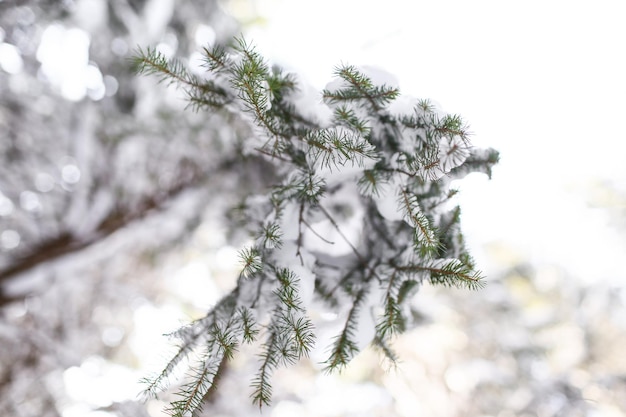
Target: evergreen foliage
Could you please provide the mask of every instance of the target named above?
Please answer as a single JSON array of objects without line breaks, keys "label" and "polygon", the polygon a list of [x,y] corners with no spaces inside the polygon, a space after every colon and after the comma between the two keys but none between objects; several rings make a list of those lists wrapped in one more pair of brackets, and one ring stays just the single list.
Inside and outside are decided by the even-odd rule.
[{"label": "evergreen foliage", "polygon": [[253,134],[241,144],[242,158],[254,157],[269,160],[281,179],[241,206],[254,241],[239,253],[242,267],[236,288],[203,317],[171,335],[180,340],[180,350],[158,376],[148,380],[147,393],[155,394],[166,386],[167,379],[182,362],[188,367],[188,382],[181,388],[169,411],[175,416],[188,415],[201,406],[203,398],[211,388],[223,360],[230,359],[242,343],[260,342],[259,369],[252,383],[252,400],[261,407],[271,402],[271,375],[275,369],[308,356],[315,342],[314,326],[307,312],[311,296],[304,289],[314,287],[314,297],[346,319],[332,343],[325,365],[327,371],[341,370],[362,347],[357,332],[366,314],[375,322],[373,342],[389,359],[396,360],[389,343],[393,336],[411,327],[408,302],[423,283],[478,289],[484,283],[465,247],[459,226],[460,210],[449,205],[456,191],[450,188],[450,182],[476,171],[489,175],[498,158],[497,151],[471,148],[468,128],[460,116],[441,113],[430,101],[420,100],[405,112],[394,111],[392,105],[401,93],[391,85],[379,85],[366,72],[347,64],[335,68],[336,79],[321,93],[320,100],[302,101],[302,87],[295,76],[269,66],[254,47],[241,38],[229,45],[203,49],[205,78],[194,75],[179,62],[167,60],[154,49],[139,50],[133,62],[138,73],[156,75],[183,88],[193,109],[227,113],[249,125]]}]

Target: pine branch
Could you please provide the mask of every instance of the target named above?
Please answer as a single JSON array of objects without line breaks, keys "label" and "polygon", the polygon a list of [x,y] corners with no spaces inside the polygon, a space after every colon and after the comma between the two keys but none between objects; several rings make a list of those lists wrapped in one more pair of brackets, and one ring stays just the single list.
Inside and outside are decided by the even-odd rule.
[{"label": "pine branch", "polygon": [[193,350],[196,345],[195,343],[182,343],[177,352],[170,360],[160,373],[154,377],[150,378],[143,378],[139,381],[142,385],[146,385],[141,395],[146,398],[156,398],[159,393],[167,389],[168,385],[167,380],[176,367],[184,360],[186,359]]},{"label": "pine branch", "polygon": [[274,332],[271,332],[268,337],[261,356],[262,360],[262,363],[260,368],[252,382],[252,386],[254,390],[252,395],[253,403],[258,404],[259,408],[261,409],[263,405],[269,406],[272,395],[272,388],[270,380],[272,371],[279,365],[276,357],[277,353],[277,348],[276,339],[280,336]]},{"label": "pine branch", "polygon": [[415,195],[409,193],[405,190],[401,190],[400,195],[400,204],[405,215],[406,220],[415,230],[414,240],[415,250],[423,256],[429,257],[439,249],[440,244],[436,237],[436,234],[428,219],[424,214]]},{"label": "pine branch", "polygon": [[[207,349],[203,361],[182,391],[183,399],[172,404],[173,411],[184,414],[200,406],[201,394],[212,387],[216,363],[231,358],[240,343],[251,343],[263,334],[259,368],[252,382],[252,401],[260,407],[270,404],[272,392],[271,377],[278,366],[292,364],[309,354],[316,334],[299,294],[299,281],[284,254],[293,247],[296,266],[315,275],[315,292],[336,310],[347,293],[352,303],[343,328],[333,341],[325,371],[341,370],[358,351],[356,329],[366,298],[375,285],[384,292],[382,313],[376,322],[374,343],[393,363],[398,359],[388,343],[393,336],[406,330],[412,322],[406,304],[422,282],[478,289],[484,284],[462,242],[459,211],[448,212],[445,205],[457,191],[449,190],[450,180],[475,171],[490,173],[498,152],[471,149],[468,128],[460,116],[441,113],[427,100],[418,101],[410,114],[392,114],[387,107],[400,93],[396,88],[377,85],[355,66],[345,65],[335,68],[339,87],[322,91],[323,101],[333,110],[332,119],[320,123],[305,117],[292,98],[299,87],[295,77],[269,65],[250,43],[239,37],[232,46],[204,49],[204,65],[211,77],[205,82],[188,73],[177,61],[168,61],[154,51],[141,52],[135,63],[140,72],[155,74],[186,89],[189,102],[195,107],[223,108],[250,128],[250,145],[243,143],[241,149],[252,149],[275,170],[276,183],[267,186],[254,206],[242,211],[245,229],[250,231],[255,243],[239,252],[242,268],[235,290],[207,316],[177,333],[189,353],[204,343]],[[360,195],[350,200],[361,221],[360,241],[353,242],[325,206],[346,199],[338,193],[358,189]],[[311,224],[320,217],[328,220],[334,230],[353,252],[342,255],[320,249],[312,250],[305,238],[304,227],[329,244],[333,242]],[[160,386],[163,380],[188,353],[183,347],[149,388]],[[403,216],[402,222],[389,213],[381,195],[397,195],[397,207]]]},{"label": "pine branch", "polygon": [[213,346],[210,346],[204,355],[203,360],[199,368],[195,370],[194,374],[190,376],[190,382],[186,383],[177,394],[182,398],[172,402],[166,412],[173,417],[185,417],[190,415],[194,412],[201,409],[204,398],[211,387],[214,379],[219,369],[224,352],[219,350],[216,352],[211,352]]},{"label": "pine branch", "polygon": [[271,320],[268,326],[268,335],[261,356],[261,365],[252,383],[253,390],[252,401],[260,406],[269,405],[272,391],[270,379],[273,372],[279,365],[289,365],[294,363],[309,354],[315,339],[312,322],[305,316],[306,312],[298,294],[298,278],[290,269],[280,268],[275,271],[278,284],[274,294],[278,302],[271,316]]},{"label": "pine branch", "polygon": [[216,45],[210,49],[205,47],[203,48],[204,54],[203,64],[208,71],[218,74],[223,72],[227,72],[232,63],[228,57],[226,49],[221,45]]},{"label": "pine branch", "polygon": [[368,293],[369,289],[367,286],[363,286],[357,293],[350,310],[343,329],[338,336],[336,336],[332,347],[330,356],[324,363],[326,364],[325,371],[330,372],[343,369],[350,361],[358,351],[358,347],[355,341],[355,332],[361,307]]},{"label": "pine branch", "polygon": [[435,130],[440,133],[444,135],[452,137],[457,136],[461,138],[464,141],[465,145],[469,145],[468,135],[470,135],[468,131],[468,127],[463,120],[460,115],[452,115],[446,114],[443,118],[439,119],[435,119]]},{"label": "pine branch", "polygon": [[257,328],[257,324],[250,309],[242,305],[238,310],[239,320],[241,320],[243,333],[243,341],[249,344],[253,343],[259,333],[259,329]]},{"label": "pine branch", "polygon": [[245,248],[240,251],[239,256],[241,262],[243,266],[241,273],[244,278],[250,278],[259,272],[263,269],[263,261],[257,248]]},{"label": "pine branch", "polygon": [[384,300],[384,311],[376,326],[376,332],[381,342],[386,340],[391,336],[404,330],[404,322],[400,308],[400,304],[396,298],[396,293],[398,293],[399,286],[402,284],[401,275],[397,270],[389,274]]},{"label": "pine branch", "polygon": [[283,333],[289,335],[290,345],[292,345],[298,359],[308,355],[313,345],[315,339],[312,322],[305,316],[306,312],[299,296],[298,284],[299,280],[293,271],[283,268],[276,271],[276,275],[280,284],[276,294],[282,305],[281,305],[277,315],[279,318],[278,322]]},{"label": "pine branch", "polygon": [[384,106],[395,99],[399,93],[397,89],[385,86],[376,86],[372,83],[371,79],[360,72],[353,66],[347,65],[336,68],[335,74],[349,83],[350,87],[341,89],[334,91],[324,90],[323,97],[331,103],[338,103],[346,101],[354,101],[365,100],[375,112],[381,111]]},{"label": "pine branch", "polygon": [[267,249],[280,249],[283,243],[282,238],[283,234],[278,224],[274,222],[269,222],[263,226],[260,238],[262,246]]},{"label": "pine branch", "polygon": [[268,68],[260,55],[252,46],[248,45],[243,38],[236,38],[235,51],[242,53],[243,59],[235,65],[232,71],[233,77],[231,81],[232,86],[238,91],[238,96],[242,101],[246,110],[254,116],[255,122],[277,141],[281,139],[288,139],[290,135],[281,131],[279,125],[275,119],[273,119],[268,111],[271,106],[270,91],[268,81],[270,77]]},{"label": "pine branch", "polygon": [[342,129],[324,129],[310,132],[305,139],[307,143],[312,149],[312,157],[315,162],[319,162],[321,166],[329,169],[343,167],[348,161],[352,165],[363,166],[365,159],[376,159],[376,152],[372,145],[359,135]]},{"label": "pine branch", "polygon": [[168,81],[171,83],[177,82],[183,85],[194,86],[189,77],[189,73],[179,60],[169,60],[161,53],[154,48],[148,48],[145,50],[139,47],[131,60],[131,65],[134,72],[138,74],[147,75],[157,75],[161,81]]},{"label": "pine branch", "polygon": [[334,115],[339,124],[354,130],[360,134],[364,136],[368,135],[370,131],[370,128],[365,120],[358,118],[354,110],[345,105],[340,105],[334,109]]},{"label": "pine branch", "polygon": [[145,50],[138,48],[135,55],[131,60],[131,66],[135,73],[146,75],[156,75],[160,77],[160,82],[175,83],[183,87],[188,97],[189,102],[194,108],[199,109],[205,106],[213,108],[221,108],[232,99],[225,90],[213,82],[209,81],[201,82],[196,76],[189,73],[181,62],[177,60],[168,60],[163,54],[152,48],[148,48]]},{"label": "pine branch", "polygon": [[326,191],[326,181],[310,170],[302,172],[298,172],[294,175],[293,180],[287,187],[293,191],[290,197],[295,197],[300,202],[310,205],[317,205]]},{"label": "pine branch", "polygon": [[484,287],[484,282],[480,271],[475,271],[469,266],[459,260],[451,259],[438,264],[423,265],[415,264],[397,266],[393,266],[399,271],[410,273],[420,273],[425,272],[429,273],[431,284],[442,284],[448,286],[461,287],[463,286],[472,290],[476,290]]}]

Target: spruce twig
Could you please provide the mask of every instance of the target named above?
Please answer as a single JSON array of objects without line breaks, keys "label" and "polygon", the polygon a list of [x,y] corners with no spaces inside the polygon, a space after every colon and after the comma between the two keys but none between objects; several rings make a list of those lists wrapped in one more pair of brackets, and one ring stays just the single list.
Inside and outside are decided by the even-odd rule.
[{"label": "spruce twig", "polygon": [[[206,81],[190,73],[179,60],[168,60],[154,49],[139,49],[133,63],[138,73],[157,75],[164,82],[175,84],[187,92],[188,102],[197,109],[209,107],[230,114],[250,132],[240,147],[255,151],[245,158],[261,158],[274,169],[276,181],[259,190],[258,202],[246,206],[242,214],[251,227],[253,243],[238,252],[242,266],[235,289],[203,317],[171,335],[180,339],[180,348],[163,370],[147,383],[147,392],[155,396],[178,366],[201,351],[179,393],[180,399],[171,403],[169,411],[174,415],[190,415],[200,408],[226,360],[230,359],[242,343],[253,343],[262,338],[259,367],[251,385],[253,402],[260,407],[270,404],[272,393],[271,377],[276,369],[307,357],[314,344],[315,331],[300,293],[301,281],[315,275],[315,295],[325,301],[331,310],[339,308],[347,299],[351,304],[342,329],[332,343],[325,371],[342,370],[358,351],[356,330],[361,315],[370,311],[376,301],[369,294],[382,293],[383,313],[376,320],[373,344],[394,363],[397,359],[390,344],[394,336],[410,328],[411,319],[405,304],[423,282],[477,289],[484,283],[465,248],[459,226],[460,210],[447,211],[446,204],[456,192],[450,189],[450,181],[475,171],[490,174],[499,157],[496,151],[471,148],[468,127],[460,116],[444,114],[427,100],[418,100],[407,114],[392,114],[387,106],[400,95],[397,88],[375,84],[367,74],[350,64],[336,67],[337,88],[323,90],[319,97],[330,109],[331,119],[319,123],[292,99],[300,87],[295,77],[269,65],[252,44],[239,37],[229,46],[205,47],[203,57],[208,75]],[[345,216],[360,214],[360,241],[353,243],[339,221],[329,213],[336,200],[352,203]],[[315,216],[325,218],[351,251],[337,256],[331,239],[313,228]],[[330,247],[321,249],[304,240],[305,227]],[[391,215],[386,199],[394,198],[401,216]],[[344,190],[356,190],[353,198],[338,198]],[[304,271],[301,278],[293,271]]]}]

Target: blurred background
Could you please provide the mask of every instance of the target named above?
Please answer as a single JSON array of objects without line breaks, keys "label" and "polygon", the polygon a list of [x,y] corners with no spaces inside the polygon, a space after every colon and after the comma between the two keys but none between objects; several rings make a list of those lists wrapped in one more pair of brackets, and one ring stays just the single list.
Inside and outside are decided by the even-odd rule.
[{"label": "blurred background", "polygon": [[[437,101],[446,112],[461,114],[471,125],[474,146],[498,148],[502,156],[491,180],[474,174],[459,183],[462,224],[472,251],[489,284],[479,292],[423,287],[412,304],[420,325],[395,341],[401,362],[394,370],[383,365],[377,352],[364,350],[341,375],[324,375],[312,359],[276,373],[273,406],[262,411],[262,416],[610,416],[626,416],[626,163],[623,121],[626,110],[626,5],[620,1],[581,2],[414,1],[160,0],[0,0],[0,414],[7,416],[60,416],[65,417],[162,416],[165,401],[137,402],[140,378],[159,370],[172,347],[162,335],[199,316],[234,285],[238,271],[237,252],[242,238],[233,229],[229,208],[255,189],[255,170],[236,158],[235,143],[248,132],[225,115],[185,111],[184,94],[151,78],[133,76],[127,61],[137,46],[154,46],[168,56],[177,56],[199,71],[199,49],[243,33],[269,60],[301,75],[312,87],[323,89],[337,63],[376,66],[395,75],[404,94]],[[248,397],[255,352],[245,351],[229,365],[203,416],[258,416]]]}]

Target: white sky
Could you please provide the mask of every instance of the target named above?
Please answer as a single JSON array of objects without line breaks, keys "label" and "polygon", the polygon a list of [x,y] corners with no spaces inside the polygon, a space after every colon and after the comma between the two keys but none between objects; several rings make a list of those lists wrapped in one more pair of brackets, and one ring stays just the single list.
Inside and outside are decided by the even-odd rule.
[{"label": "white sky", "polygon": [[263,24],[251,26],[245,35],[275,62],[304,75],[319,89],[331,79],[333,67],[341,62],[359,65],[375,65],[397,75],[403,93],[437,101],[448,112],[460,114],[470,123],[475,146],[491,146],[501,151],[501,162],[491,182],[475,179],[465,186],[463,225],[474,245],[502,240],[537,261],[565,263],[586,283],[602,278],[617,283],[626,278],[619,266],[626,251],[625,239],[609,227],[604,211],[589,209],[582,199],[582,190],[592,179],[605,179],[626,192],[626,134],[622,127],[626,105],[626,1],[529,1],[519,2],[450,0],[416,1],[319,0],[315,1],[257,0],[257,11],[267,19]]}]

